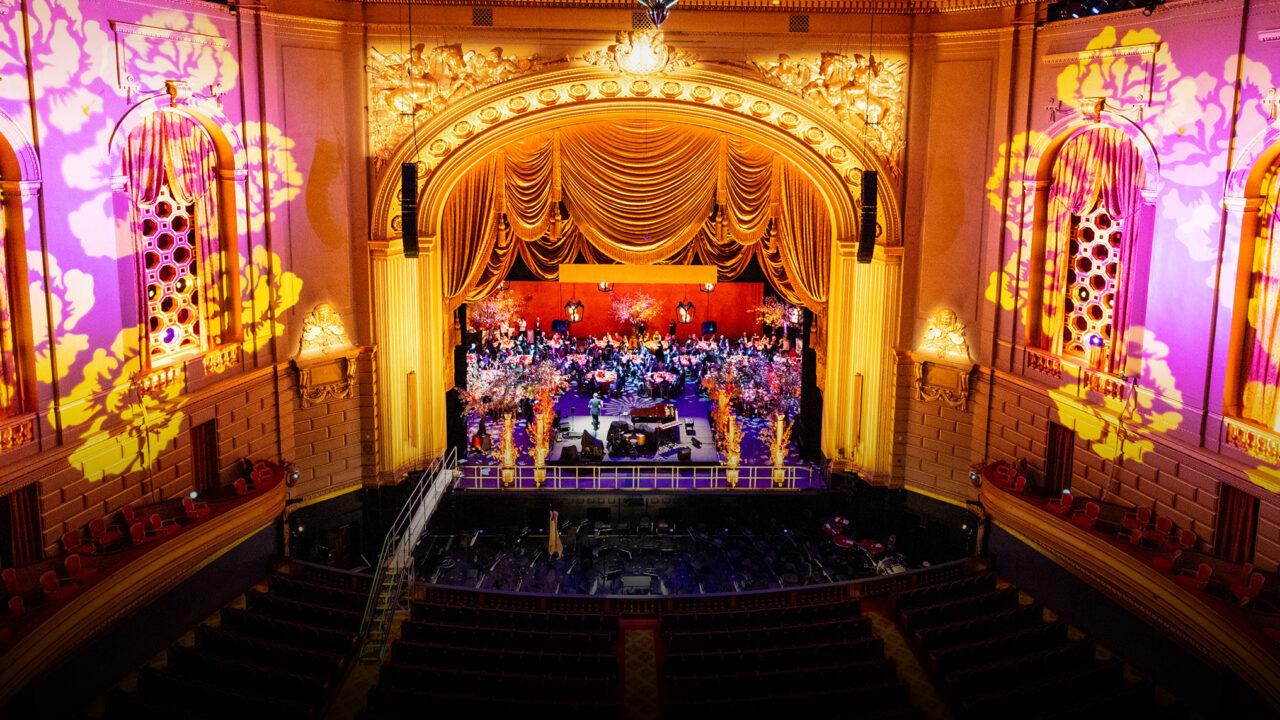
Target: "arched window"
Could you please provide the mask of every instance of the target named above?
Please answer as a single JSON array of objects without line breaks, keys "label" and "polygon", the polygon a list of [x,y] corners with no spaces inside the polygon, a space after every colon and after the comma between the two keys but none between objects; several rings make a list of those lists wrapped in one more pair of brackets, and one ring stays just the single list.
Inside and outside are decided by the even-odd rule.
[{"label": "arched window", "polygon": [[1274,430],[1280,430],[1280,405],[1277,401],[1277,390],[1280,385],[1280,245],[1273,241],[1277,227],[1276,208],[1280,201],[1280,164],[1274,164],[1263,179],[1262,193],[1263,201],[1258,210],[1255,234],[1252,240],[1251,267],[1247,268],[1249,289],[1240,372],[1240,416]]},{"label": "arched window", "polygon": [[1095,127],[1076,135],[1063,144],[1054,162],[1049,190],[1044,240],[1045,278],[1041,306],[1038,343],[1040,349],[1104,372],[1122,372],[1126,364],[1126,333],[1133,320],[1129,312],[1137,216],[1144,203],[1141,192],[1147,178],[1139,152],[1121,130],[1108,127]]},{"label": "arched window", "polygon": [[0,418],[12,417],[24,412],[21,370],[17,339],[19,330],[18,318],[15,312],[15,302],[25,285],[25,278],[19,275],[17,270],[21,269],[21,263],[14,263],[11,259],[13,248],[19,244],[10,235],[5,209],[5,199],[0,189]]},{"label": "arched window", "polygon": [[124,168],[131,196],[133,237],[140,264],[142,303],[141,314],[146,340],[146,357],[153,368],[198,354],[231,339],[231,300],[226,274],[235,271],[236,264],[224,258],[219,221],[219,173],[216,146],[201,126],[189,117],[173,110],[162,110],[146,117],[129,133],[124,154]]}]

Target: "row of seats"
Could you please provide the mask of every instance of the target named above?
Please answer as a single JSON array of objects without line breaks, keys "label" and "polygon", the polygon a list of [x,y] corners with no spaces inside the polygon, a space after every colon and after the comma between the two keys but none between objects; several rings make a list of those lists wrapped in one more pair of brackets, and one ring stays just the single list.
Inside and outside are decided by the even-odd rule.
[{"label": "row of seats", "polygon": [[274,574],[269,579],[269,588],[272,594],[281,597],[363,614],[368,600],[368,593],[349,590],[315,583],[282,574]]},{"label": "row of seats", "polygon": [[789,627],[739,628],[670,633],[668,637],[669,646],[673,652],[730,651],[749,648],[784,647],[833,641],[851,641],[870,635],[870,618],[860,616],[840,620]]},{"label": "row of seats", "polygon": [[514,667],[500,671],[464,670],[383,663],[380,670],[379,687],[430,692],[486,696],[513,699],[571,695],[583,700],[604,701],[608,699],[611,682],[608,677],[579,677],[555,668],[543,666]]},{"label": "row of seats", "polygon": [[900,612],[930,605],[934,605],[992,591],[996,588],[994,572],[980,572],[954,580],[921,587],[893,594],[892,599],[894,608]]},{"label": "row of seats", "polygon": [[900,680],[860,687],[818,690],[810,689],[786,694],[716,699],[677,699],[672,702],[669,715],[674,720],[685,718],[730,717],[762,717],[766,714],[788,717],[815,718],[845,718],[856,719],[918,717],[920,712],[910,707],[908,686]]},{"label": "row of seats", "polygon": [[607,718],[617,716],[617,703],[579,699],[572,691],[560,697],[541,695],[534,698],[496,698],[486,691],[476,695],[445,693],[379,686],[369,691],[366,717],[382,720],[419,720],[428,715],[447,718],[476,717],[516,717],[534,720],[562,720],[566,717]]},{"label": "row of seats", "polygon": [[416,620],[406,620],[401,627],[402,637],[407,641],[487,648],[506,648],[529,651],[557,647],[566,651],[589,652],[603,652],[608,650],[613,637],[611,633],[591,632],[520,630],[512,628],[488,626],[467,626]]},{"label": "row of seats", "polygon": [[1067,625],[1061,621],[1045,622],[1043,608],[1034,604],[1020,604],[1016,587],[989,589],[992,576],[971,583],[951,582],[940,588],[925,588],[894,596],[899,621],[929,661],[948,697],[965,718],[989,718],[1116,716],[1111,705],[1117,692],[1137,704],[1136,698],[1148,698],[1144,709],[1151,710],[1150,684],[1126,682],[1122,663],[1116,660],[1098,661],[1096,645],[1085,639],[1071,640]]},{"label": "row of seats", "polygon": [[830,621],[859,616],[861,611],[858,601],[846,601],[781,608],[770,608],[724,611],[675,613],[664,614],[661,618],[661,627],[664,632],[678,632],[740,627],[745,628],[781,627]]},{"label": "row of seats", "polygon": [[465,625],[503,626],[523,630],[574,631],[613,633],[618,630],[619,622],[617,615],[521,611],[422,603],[414,603],[413,617],[438,622]]},{"label": "row of seats", "polygon": [[598,677],[613,677],[617,670],[617,659],[614,653],[588,653],[525,651],[509,649],[494,649],[411,642],[401,640],[391,647],[390,661],[397,664],[427,667],[444,667],[473,670],[481,670],[497,667],[531,667],[542,666],[559,669],[577,676]]},{"label": "row of seats", "polygon": [[882,638],[869,636],[857,640],[828,642],[787,647],[752,648],[723,652],[671,652],[665,657],[664,672],[668,677],[677,678],[687,675],[705,675],[712,672],[735,673],[789,668],[822,666],[843,661],[864,661],[883,657],[884,646]]},{"label": "row of seats", "polygon": [[685,700],[718,699],[760,695],[770,696],[792,692],[795,688],[810,685],[825,688],[843,687],[853,688],[890,682],[896,679],[896,663],[892,660],[880,658],[858,662],[844,662],[823,666],[807,666],[761,672],[720,673],[704,675],[684,675],[674,681],[677,696]]},{"label": "row of seats", "polygon": [[137,692],[130,693],[115,691],[108,698],[109,718],[233,716],[309,719],[317,716],[354,653],[360,614],[341,607],[355,604],[347,592],[336,593],[277,575],[268,578],[269,594],[254,589],[246,593],[246,609],[223,607],[217,625],[196,628],[194,646],[174,645],[168,649],[165,669],[140,668]]}]

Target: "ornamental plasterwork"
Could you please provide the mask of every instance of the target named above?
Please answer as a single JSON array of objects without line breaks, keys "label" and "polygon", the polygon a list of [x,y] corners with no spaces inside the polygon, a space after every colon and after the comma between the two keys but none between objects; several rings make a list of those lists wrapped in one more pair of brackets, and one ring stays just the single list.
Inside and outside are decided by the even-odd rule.
[{"label": "ornamental plasterwork", "polygon": [[405,53],[383,53],[371,47],[369,63],[366,67],[370,82],[370,137],[375,160],[380,164],[399,139],[410,132],[414,118],[424,119],[438,112],[451,102],[481,89],[540,69],[543,64],[537,57],[520,58],[503,54],[501,46],[485,52],[472,50],[464,52],[460,44],[438,46],[429,50],[421,42]]},{"label": "ornamental plasterwork", "polygon": [[697,61],[697,56],[691,52],[678,50],[666,44],[662,32],[655,29],[621,31],[617,33],[615,43],[602,50],[595,50],[585,53],[582,58],[588,64],[609,69],[614,72],[640,76],[659,74],[675,69],[693,66]]},{"label": "ornamental plasterwork", "polygon": [[28,416],[16,422],[12,422],[0,428],[0,452],[5,452],[35,442],[34,419]]},{"label": "ornamental plasterwork", "polygon": [[319,303],[304,321],[299,348],[299,356],[318,353],[327,355],[333,348],[344,348],[352,346],[340,317],[329,303]]},{"label": "ornamental plasterwork", "polygon": [[1226,443],[1242,450],[1254,458],[1273,465],[1280,464],[1280,440],[1270,433],[1255,428],[1231,418],[1225,418],[1226,424]]},{"label": "ornamental plasterwork", "polygon": [[779,54],[777,62],[755,62],[756,67],[766,81],[807,99],[864,134],[869,148],[879,156],[893,172],[900,173],[902,153],[905,146],[905,61],[879,59],[856,54],[849,56],[837,53],[823,53],[818,60],[802,58],[794,59],[785,54]]},{"label": "ornamental plasterwork", "polygon": [[920,342],[920,349],[934,353],[938,359],[947,359],[959,361],[969,361],[969,350],[965,333],[965,325],[958,318],[955,312],[948,308],[942,308],[931,318]]},{"label": "ornamental plasterwork", "polygon": [[[810,147],[829,164],[850,189],[860,188],[863,163],[854,153],[818,123],[771,98],[737,89],[724,88],[677,76],[669,78],[630,78],[624,77],[569,79],[553,85],[523,89],[484,105],[452,124],[424,137],[418,157],[420,188],[429,182],[430,174],[456,150],[471,138],[491,127],[541,108],[570,105],[586,101],[637,98],[659,98],[692,102],[718,108],[758,120],[798,139]],[[388,206],[383,217],[383,238],[399,237],[402,212]],[[891,237],[898,237],[898,228],[885,228]]]}]

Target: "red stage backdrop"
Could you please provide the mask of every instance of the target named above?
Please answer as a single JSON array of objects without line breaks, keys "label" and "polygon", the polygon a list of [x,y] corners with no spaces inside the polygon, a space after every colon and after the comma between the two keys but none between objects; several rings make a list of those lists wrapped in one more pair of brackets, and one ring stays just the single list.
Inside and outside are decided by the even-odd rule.
[{"label": "red stage backdrop", "polygon": [[526,301],[525,316],[531,329],[537,318],[541,318],[544,331],[550,332],[552,320],[565,318],[563,306],[573,298],[584,304],[584,320],[571,326],[571,333],[580,336],[630,332],[631,327],[612,318],[612,295],[619,293],[645,292],[657,300],[661,309],[648,328],[665,334],[670,322],[674,320],[676,304],[685,299],[695,305],[694,322],[677,325],[677,338],[700,335],[702,321],[716,320],[718,333],[728,336],[756,333],[762,331],[759,316],[749,310],[763,302],[763,283],[719,283],[711,293],[702,293],[695,284],[615,284],[613,293],[602,293],[595,284],[524,281],[512,281],[511,290]]}]

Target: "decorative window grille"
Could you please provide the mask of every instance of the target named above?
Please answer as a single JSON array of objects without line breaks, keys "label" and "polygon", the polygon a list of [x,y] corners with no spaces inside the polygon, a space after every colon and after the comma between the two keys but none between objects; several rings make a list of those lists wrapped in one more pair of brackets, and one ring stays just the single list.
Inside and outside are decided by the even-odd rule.
[{"label": "decorative window grille", "polygon": [[645,11],[634,11],[632,15],[631,25],[633,30],[646,30],[654,28],[652,20]]},{"label": "decorative window grille", "polygon": [[1109,362],[1113,347],[1116,292],[1120,275],[1123,233],[1122,222],[1112,217],[1107,209],[1100,205],[1085,215],[1074,217],[1069,249],[1071,261],[1067,271],[1066,299],[1064,304],[1063,355],[1081,359],[1094,369],[1110,371]]},{"label": "decorative window grille", "polygon": [[198,247],[193,223],[194,205],[181,205],[175,201],[166,185],[154,203],[141,205],[139,209],[145,285],[150,359],[156,366],[206,349],[201,325],[203,296],[200,291]]},{"label": "decorative window grille", "polygon": [[486,7],[474,7],[472,10],[472,26],[493,26],[493,9]]},{"label": "decorative window grille", "polygon": [[788,30],[792,33],[808,33],[810,30],[810,15],[791,15],[789,18]]}]

